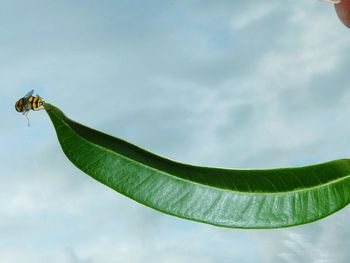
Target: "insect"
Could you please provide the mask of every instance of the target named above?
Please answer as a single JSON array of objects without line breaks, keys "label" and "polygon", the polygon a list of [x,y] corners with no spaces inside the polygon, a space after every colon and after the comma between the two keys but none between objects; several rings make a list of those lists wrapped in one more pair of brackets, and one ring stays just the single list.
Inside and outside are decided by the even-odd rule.
[{"label": "insect", "polygon": [[20,99],[16,102],[15,107],[16,111],[21,112],[22,112],[25,117],[26,117],[28,122],[28,126],[30,126],[29,119],[27,116],[27,115],[30,110],[34,110],[34,111],[43,109],[43,105],[44,101],[43,100],[40,96],[36,95],[37,96],[32,96],[34,92],[34,90],[29,91],[24,97]]}]

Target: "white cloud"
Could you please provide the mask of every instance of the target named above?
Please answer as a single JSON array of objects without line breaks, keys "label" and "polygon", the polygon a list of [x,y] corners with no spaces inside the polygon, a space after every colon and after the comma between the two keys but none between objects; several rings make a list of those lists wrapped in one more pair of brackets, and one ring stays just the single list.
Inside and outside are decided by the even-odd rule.
[{"label": "white cloud", "polygon": [[349,243],[347,238],[349,230],[349,224],[347,219],[349,215],[349,207],[337,213],[320,221],[311,224],[292,228],[276,230],[268,232],[266,231],[254,232],[255,236],[263,255],[264,262],[279,262],[294,263],[298,262],[323,263],[344,263],[348,261],[349,253],[348,249]]},{"label": "white cloud", "polygon": [[[32,88],[49,101],[59,106],[72,118],[128,140],[160,154],[185,162],[207,165],[249,167],[271,167],[322,161],[349,154],[343,143],[347,137],[348,102],[348,33],[336,20],[333,8],[321,3],[297,3],[293,1],[264,3],[221,1],[191,1],[183,3],[152,1],[141,7],[133,1],[74,3],[68,1],[52,4],[29,1],[20,4],[5,2],[0,18],[4,31],[0,38],[2,43],[0,68],[4,74],[0,81],[1,92],[0,109],[4,113],[0,153],[3,163],[0,206],[0,262],[54,262],[73,263],[118,262],[306,262],[344,262],[348,258],[347,239],[349,226],[346,221],[347,209],[317,223],[284,230],[250,231],[223,229],[182,220],[161,214],[121,196],[83,174],[68,162],[59,148],[56,138],[45,112],[31,113],[32,128],[27,129],[25,120],[13,110],[13,102]],[[12,18],[10,9],[21,15]]]},{"label": "white cloud", "polygon": [[269,15],[269,14],[275,6],[273,4],[269,3],[268,4],[264,3],[258,3],[257,5],[251,6],[239,14],[233,17],[231,23],[232,26],[234,30],[241,30],[250,25],[253,23],[260,23],[258,22],[264,18],[264,17]]}]

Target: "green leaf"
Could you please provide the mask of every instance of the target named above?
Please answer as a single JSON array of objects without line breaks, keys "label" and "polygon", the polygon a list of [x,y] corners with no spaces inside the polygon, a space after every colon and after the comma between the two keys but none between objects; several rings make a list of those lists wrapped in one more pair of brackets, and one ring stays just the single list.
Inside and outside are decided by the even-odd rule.
[{"label": "green leaf", "polygon": [[292,226],[311,222],[327,216],[342,208],[348,204],[350,199],[350,162],[347,158],[310,166],[289,168],[250,170],[226,169],[194,166],[173,161],[154,154],[120,139],[111,136],[84,126],[68,118],[55,106],[45,103],[45,108],[55,128],[61,146],[68,159],[81,170],[93,178],[115,190],[145,205],[165,213],[179,217],[224,227],[241,228],[275,228]]}]

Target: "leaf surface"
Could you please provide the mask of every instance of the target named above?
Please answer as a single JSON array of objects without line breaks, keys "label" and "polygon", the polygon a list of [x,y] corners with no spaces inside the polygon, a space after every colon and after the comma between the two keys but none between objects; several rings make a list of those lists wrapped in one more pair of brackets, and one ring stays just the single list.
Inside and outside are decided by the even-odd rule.
[{"label": "leaf surface", "polygon": [[237,228],[274,228],[285,227],[308,223],[330,215],[348,204],[350,199],[350,159],[342,159],[310,166],[287,168],[250,170],[203,167],[180,163],[159,156],[127,142],[82,125],[68,118],[55,106],[45,103],[44,106],[55,128],[59,142],[65,154],[71,162],[88,175],[118,192],[135,200],[140,203],[165,213],[179,217],[219,226]]}]

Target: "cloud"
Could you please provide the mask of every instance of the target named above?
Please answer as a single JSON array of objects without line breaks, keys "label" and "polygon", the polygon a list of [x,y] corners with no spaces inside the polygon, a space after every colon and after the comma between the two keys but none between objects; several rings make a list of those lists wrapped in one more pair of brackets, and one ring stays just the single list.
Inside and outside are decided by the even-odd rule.
[{"label": "cloud", "polygon": [[2,70],[0,108],[3,115],[0,141],[2,166],[0,193],[1,217],[0,262],[62,262],[66,263],[123,262],[282,262],[344,262],[348,256],[347,209],[317,223],[284,230],[250,231],[223,229],[170,217],[142,206],[118,194],[86,176],[66,161],[45,112],[30,112],[32,127],[27,128],[25,119],[12,110],[15,100],[33,88],[48,101],[61,107],[70,117],[88,125],[128,140],[156,153],[181,161],[195,164],[247,168],[297,165],[323,161],[348,155],[344,142],[347,138],[348,118],[348,33],[336,20],[333,8],[319,2],[272,1],[268,3],[220,1],[188,1],[181,3],[158,1],[112,1],[83,3],[67,1],[48,3],[44,1],[4,2],[0,14],[0,21],[4,29],[0,37],[2,49],[0,66]]},{"label": "cloud", "polygon": [[316,263],[321,262],[326,263],[330,262],[343,263],[347,262],[349,255],[347,248],[349,244],[347,237],[349,233],[349,224],[347,219],[349,215],[349,208],[347,208],[327,218],[312,224],[292,228],[277,230],[270,232],[265,231],[255,232],[254,234],[262,252],[264,262],[284,262],[288,263],[301,262],[307,262]]}]

